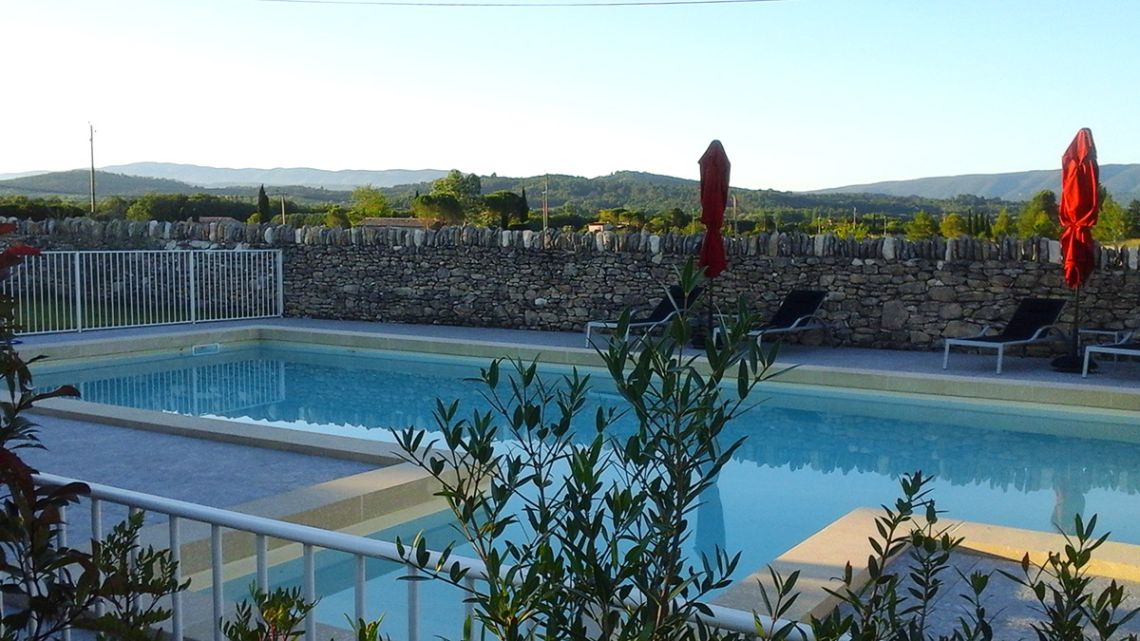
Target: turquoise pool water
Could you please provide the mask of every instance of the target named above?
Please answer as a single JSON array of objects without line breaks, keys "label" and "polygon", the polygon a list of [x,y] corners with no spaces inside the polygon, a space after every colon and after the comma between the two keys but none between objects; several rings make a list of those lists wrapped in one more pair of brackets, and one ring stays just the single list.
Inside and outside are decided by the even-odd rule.
[{"label": "turquoise pool water", "polygon": [[[1133,433],[1140,425],[1134,413],[1085,411],[1043,406],[983,403],[772,384],[755,393],[756,406],[730,426],[726,439],[748,438],[697,512],[693,550],[711,550],[715,545],[743,553],[738,574],[745,576],[850,510],[892,501],[900,474],[917,470],[936,475],[935,496],[949,517],[1038,530],[1055,530],[1055,522],[1071,523],[1074,513],[1099,514],[1102,531],[1111,530],[1113,540],[1140,545],[1140,448]],[[53,368],[36,376],[41,385],[77,383],[85,400],[154,410],[219,417],[296,429],[392,440],[386,428],[412,425],[431,429],[434,398],[460,399],[466,408],[482,407],[477,385],[467,381],[485,361],[418,355],[265,345],[200,356],[109,362],[76,369]],[[351,565],[330,555],[321,560],[321,591],[330,594],[321,605],[333,624],[342,623],[340,612],[351,611]],[[392,581],[403,571],[379,562],[368,571],[377,581],[369,596],[384,595],[378,608],[401,630],[404,585]],[[378,538],[409,537],[422,528],[441,546],[450,533],[444,517],[439,515],[376,534]],[[618,403],[606,387],[604,373],[596,377],[595,403]],[[281,582],[293,582],[300,573],[296,563],[273,569]],[[239,597],[249,580],[236,580],[231,587]],[[454,636],[454,627],[439,632]]]}]

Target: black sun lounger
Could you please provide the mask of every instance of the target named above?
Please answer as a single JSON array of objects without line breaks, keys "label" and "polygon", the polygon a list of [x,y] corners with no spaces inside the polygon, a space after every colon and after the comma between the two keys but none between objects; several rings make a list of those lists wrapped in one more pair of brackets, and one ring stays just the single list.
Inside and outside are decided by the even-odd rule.
[{"label": "black sun lounger", "polygon": [[[683,289],[676,284],[668,288],[666,295],[656,307],[647,313],[632,316],[622,339],[628,340],[631,332],[640,331],[647,333],[670,322],[680,312],[689,309],[701,293],[701,288],[696,288],[686,299]],[[591,345],[591,333],[596,330],[616,330],[620,323],[616,320],[595,320],[585,323],[585,337],[587,346]]]},{"label": "black sun lounger", "polygon": [[997,350],[997,358],[996,373],[1001,374],[1005,347],[1064,340],[1066,336],[1056,325],[1066,301],[1058,299],[1029,298],[1021,301],[1009,322],[999,334],[988,335],[992,326],[987,325],[975,336],[960,338],[945,338],[943,369],[947,369],[951,346],[970,347]]}]

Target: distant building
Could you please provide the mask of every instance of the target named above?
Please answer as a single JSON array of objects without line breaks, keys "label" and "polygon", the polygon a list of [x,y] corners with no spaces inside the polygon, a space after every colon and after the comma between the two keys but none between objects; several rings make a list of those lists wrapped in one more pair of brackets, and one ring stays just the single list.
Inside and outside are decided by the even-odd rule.
[{"label": "distant building", "polygon": [[202,216],[197,219],[197,222],[204,223],[241,223],[245,222],[235,218],[226,216]]},{"label": "distant building", "polygon": [[428,222],[417,218],[401,217],[369,217],[361,220],[357,225],[363,227],[393,227],[422,229],[428,227]]}]

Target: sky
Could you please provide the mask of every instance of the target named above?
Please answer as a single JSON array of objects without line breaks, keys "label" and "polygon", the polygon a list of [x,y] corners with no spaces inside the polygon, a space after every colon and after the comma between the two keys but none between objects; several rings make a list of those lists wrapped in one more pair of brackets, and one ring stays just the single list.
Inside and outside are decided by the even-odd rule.
[{"label": "sky", "polygon": [[89,165],[89,123],[94,125],[96,166],[152,161],[228,167],[311,167],[325,169],[454,169],[482,175],[530,176],[548,173],[593,177],[627,169],[697,179],[697,161],[711,140],[720,138],[732,163],[732,185],[754,189],[807,190],[886,180],[1059,168],[1061,155],[1080,127],[1093,129],[1101,164],[1140,162],[1140,2],[1121,0],[797,0],[641,6],[545,6],[404,6],[264,0],[0,0],[0,87],[0,173],[81,168]]}]

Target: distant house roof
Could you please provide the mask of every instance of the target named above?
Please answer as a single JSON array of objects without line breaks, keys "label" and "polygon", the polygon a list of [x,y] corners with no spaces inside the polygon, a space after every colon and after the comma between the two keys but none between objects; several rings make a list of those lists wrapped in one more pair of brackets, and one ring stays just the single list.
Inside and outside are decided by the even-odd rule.
[{"label": "distant house roof", "polygon": [[221,222],[230,223],[240,223],[241,221],[235,218],[226,216],[202,216],[198,218],[198,222],[203,223]]},{"label": "distant house roof", "polygon": [[387,227],[422,228],[427,227],[426,222],[418,218],[398,217],[369,217],[361,220],[356,226]]}]

